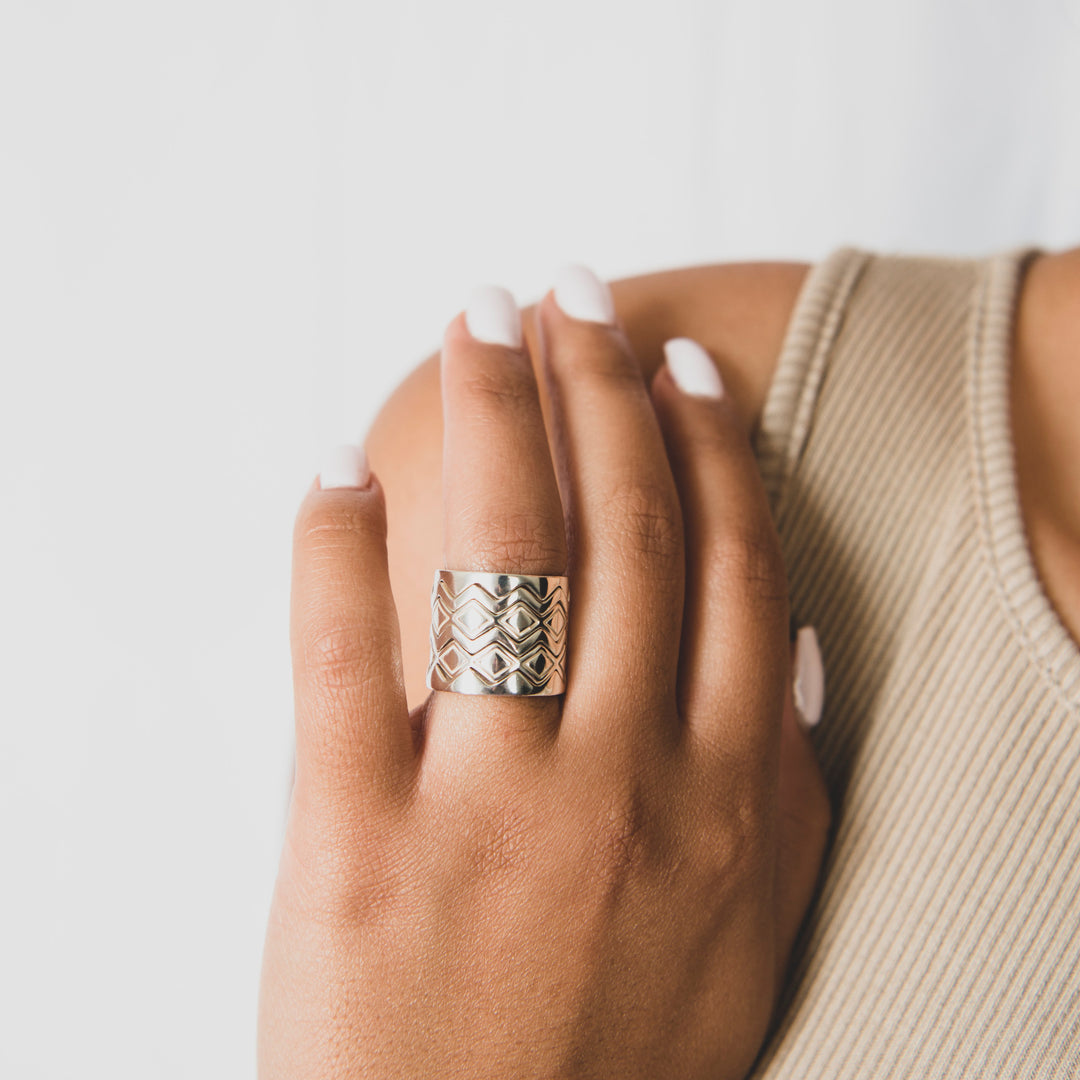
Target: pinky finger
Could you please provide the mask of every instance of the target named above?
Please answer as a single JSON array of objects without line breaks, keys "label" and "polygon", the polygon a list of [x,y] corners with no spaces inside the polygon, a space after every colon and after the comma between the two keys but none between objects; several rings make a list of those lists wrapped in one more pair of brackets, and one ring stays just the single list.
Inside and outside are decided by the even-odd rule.
[{"label": "pinky finger", "polygon": [[797,935],[811,904],[818,880],[831,824],[831,807],[828,793],[810,734],[820,720],[824,701],[825,675],[821,654],[813,627],[805,626],[799,630],[792,658],[793,679],[786,691],[781,736],[779,779],[779,825],[776,880],[777,978],[782,981]]}]

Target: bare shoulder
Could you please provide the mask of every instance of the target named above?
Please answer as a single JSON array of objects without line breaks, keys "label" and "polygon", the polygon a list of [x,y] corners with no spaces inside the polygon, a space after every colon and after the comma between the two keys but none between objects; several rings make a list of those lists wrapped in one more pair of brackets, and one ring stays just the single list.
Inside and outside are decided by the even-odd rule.
[{"label": "bare shoulder", "polygon": [[798,263],[750,263],[692,267],[622,280],[612,284],[619,314],[647,375],[651,375],[662,361],[662,345],[670,337],[683,336],[694,338],[712,354],[729,393],[736,399],[747,421],[756,425],[773,375],[790,319],[809,267]]},{"label": "bare shoulder", "polygon": [[[757,424],[794,307],[809,268],[799,263],[750,263],[701,266],[660,272],[612,282],[616,311],[647,377],[661,364],[663,343],[672,337],[687,336],[699,341],[714,358],[727,390],[751,428]],[[437,356],[431,357],[410,374],[385,404],[370,430],[366,444],[371,463],[384,488],[387,499],[391,580],[401,620],[406,682],[411,707],[424,700],[430,574],[440,564],[442,528],[441,504],[442,422]],[[526,310],[524,322],[530,345],[534,345],[531,310]]]}]

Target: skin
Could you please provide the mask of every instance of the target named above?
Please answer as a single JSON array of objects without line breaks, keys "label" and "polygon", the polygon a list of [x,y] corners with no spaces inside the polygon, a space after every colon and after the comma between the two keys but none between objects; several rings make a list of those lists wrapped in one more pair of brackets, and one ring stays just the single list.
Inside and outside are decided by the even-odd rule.
[{"label": "skin", "polygon": [[527,350],[477,343],[459,315],[448,328],[441,353],[443,566],[571,574],[568,687],[562,698],[478,698],[435,692],[409,713],[387,542],[387,489],[377,477],[357,488],[309,491],[295,532],[292,629],[296,719],[296,778],[264,955],[259,1034],[261,1077],[740,1077],[749,1069],[768,1030],[792,942],[813,890],[829,822],[828,805],[809,741],[797,725],[792,704],[787,589],[779,545],[737,401],[685,395],[663,367],[647,382],[623,327],[581,322],[562,313],[550,293],[533,313],[536,332]]},{"label": "skin", "polygon": [[1076,422],[1080,414],[1080,248],[1038,258],[1028,270],[1019,306],[1013,355],[1012,418],[1019,491],[1026,535],[1044,589],[1074,641],[1080,642],[1080,423]]},{"label": "skin", "polygon": [[[293,628],[297,699],[297,779],[267,941],[260,1009],[260,1076],[739,1076],[745,1073],[765,1036],[795,932],[809,903],[828,825],[828,805],[807,739],[794,722],[783,624],[785,587],[756,474],[746,436],[758,418],[806,268],[795,264],[699,268],[616,283],[613,289],[621,331],[597,331],[561,317],[550,297],[526,313],[527,348],[513,372],[537,371],[536,391],[491,394],[508,357],[492,368],[455,319],[443,347],[450,363],[422,365],[386,405],[367,442],[378,479],[361,492],[310,492],[297,523]],[[1036,259],[1026,276],[1016,323],[1011,391],[1018,483],[1025,526],[1043,586],[1074,639],[1080,640],[1080,304],[1080,250]],[[582,581],[609,584],[574,592],[572,637],[585,657],[564,703],[474,700],[426,692],[428,591],[434,566],[549,565],[565,556]],[[659,368],[663,340],[693,336],[710,351],[728,392],[722,406],[685,398]],[[576,364],[593,390],[649,386],[660,437],[643,409],[601,394],[567,423],[564,393],[548,393]],[[639,638],[612,643],[603,597],[616,595],[638,616]],[[659,604],[643,583],[661,581],[688,604],[680,625],[666,626],[664,614],[682,603]],[[667,517],[685,537],[685,564],[665,562],[683,542],[640,525]],[[493,460],[540,483],[488,484]],[[586,509],[584,493],[614,482],[602,515]],[[534,392],[536,402],[503,427],[497,415]],[[755,543],[717,543],[734,525]],[[551,472],[544,466],[540,430],[552,440]],[[625,684],[628,666],[651,674],[643,684]],[[572,528],[544,532],[564,512]],[[725,686],[714,680],[724,668],[740,676]],[[524,506],[504,492],[533,490]]]}]

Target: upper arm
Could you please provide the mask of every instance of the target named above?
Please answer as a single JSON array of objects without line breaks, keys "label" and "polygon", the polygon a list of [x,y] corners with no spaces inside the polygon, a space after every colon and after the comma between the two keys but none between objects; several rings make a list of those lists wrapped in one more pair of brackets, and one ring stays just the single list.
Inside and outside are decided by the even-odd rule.
[{"label": "upper arm", "polygon": [[[776,365],[791,314],[808,269],[803,263],[709,265],[663,272],[612,282],[616,311],[648,379],[661,363],[663,342],[683,335],[699,341],[714,358],[726,387],[750,427],[756,427]],[[386,493],[391,582],[400,617],[406,684],[411,708],[426,698],[425,677],[427,660],[430,582],[433,571],[442,565],[442,424],[437,354],[420,365],[397,389],[379,413],[366,439],[367,452]],[[530,309],[523,318],[529,346],[536,346]]]}]

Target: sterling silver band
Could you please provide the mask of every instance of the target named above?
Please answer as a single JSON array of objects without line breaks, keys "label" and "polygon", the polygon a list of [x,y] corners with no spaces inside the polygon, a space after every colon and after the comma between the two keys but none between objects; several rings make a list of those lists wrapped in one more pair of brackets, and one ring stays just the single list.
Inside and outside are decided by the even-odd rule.
[{"label": "sterling silver band", "polygon": [[429,689],[468,694],[552,696],[565,692],[565,656],[568,615],[568,586],[566,577],[436,570],[431,597],[430,658],[426,681]]}]

